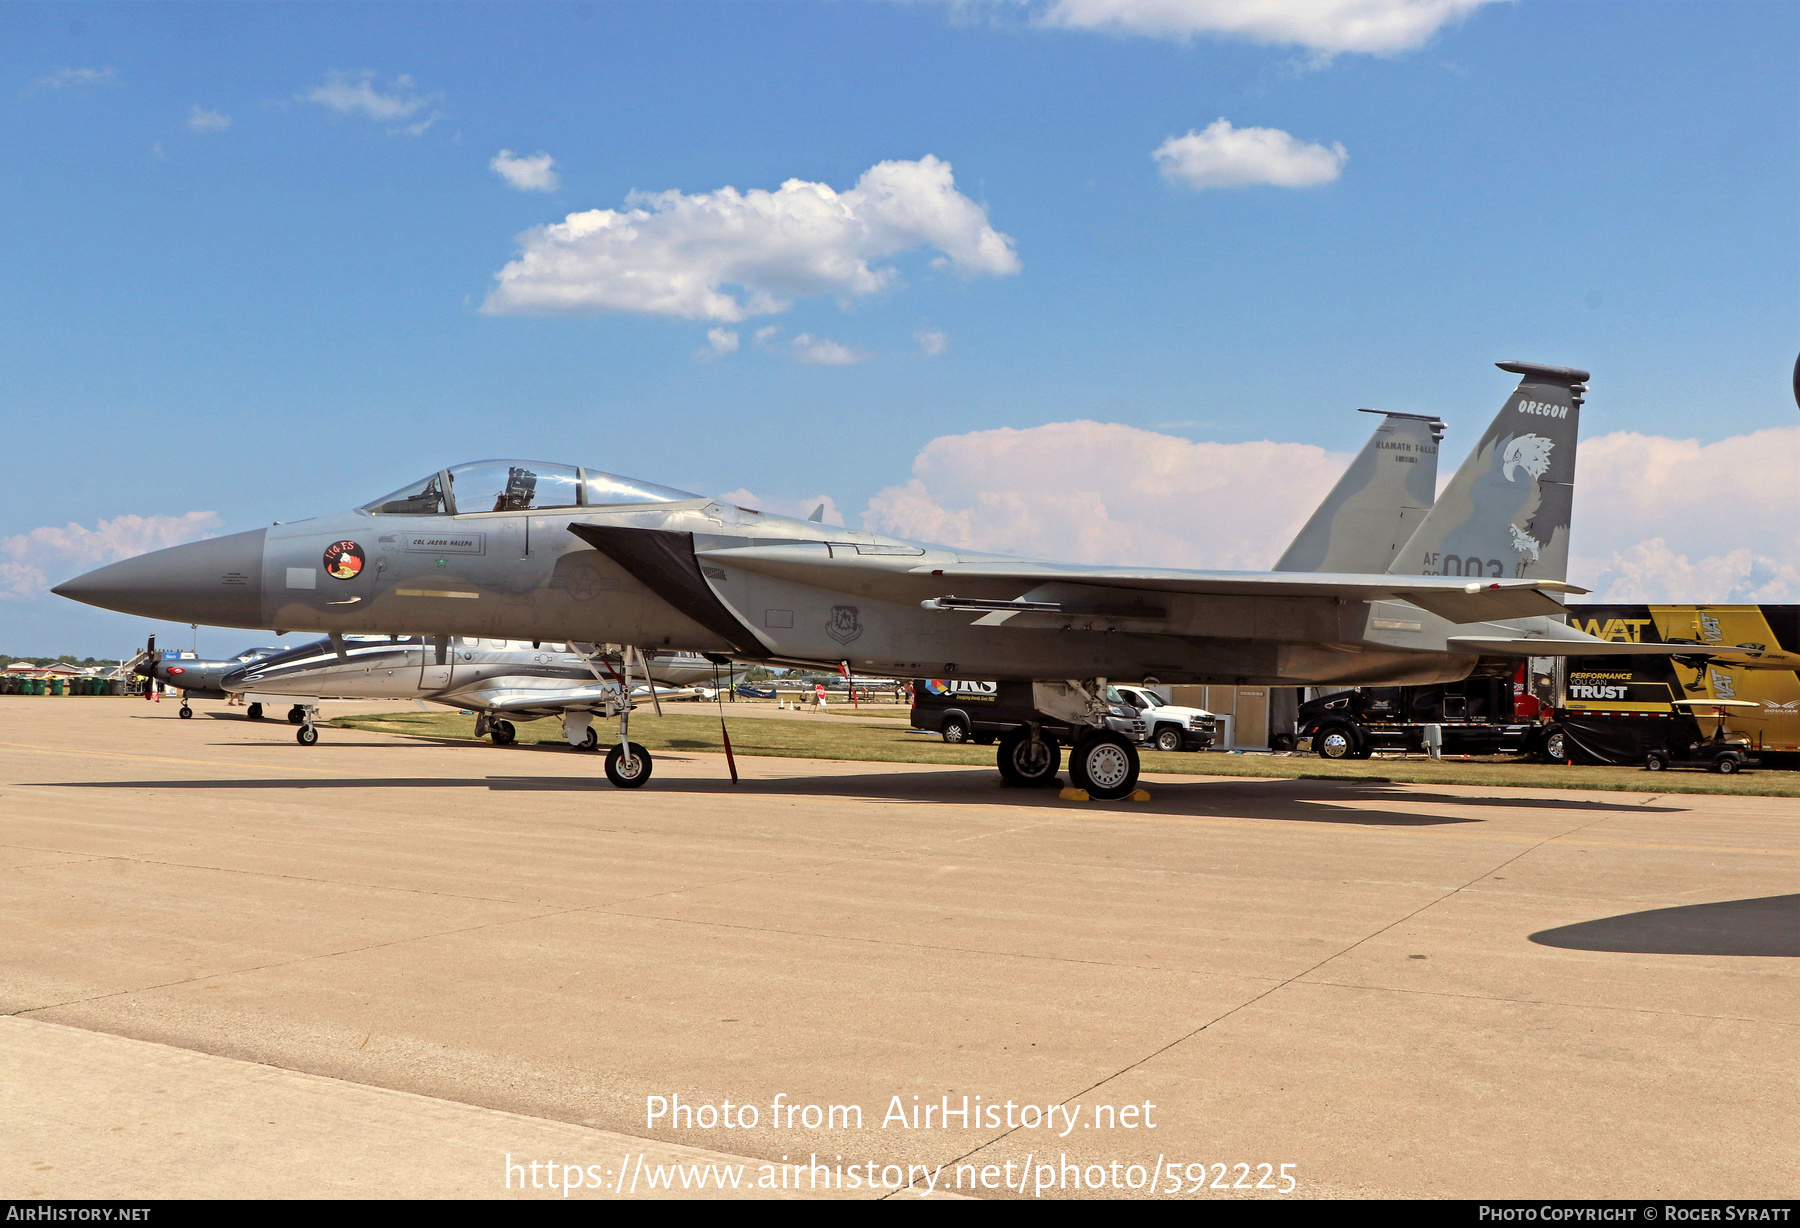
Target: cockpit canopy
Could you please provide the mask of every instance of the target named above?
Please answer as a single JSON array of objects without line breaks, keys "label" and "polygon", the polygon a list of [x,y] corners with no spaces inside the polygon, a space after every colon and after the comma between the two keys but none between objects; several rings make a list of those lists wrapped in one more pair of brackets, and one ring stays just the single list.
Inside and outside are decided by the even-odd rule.
[{"label": "cockpit canopy", "polygon": [[685,501],[703,496],[575,466],[516,460],[491,460],[465,464],[434,473],[420,481],[364,506],[361,510],[374,514],[445,515]]}]

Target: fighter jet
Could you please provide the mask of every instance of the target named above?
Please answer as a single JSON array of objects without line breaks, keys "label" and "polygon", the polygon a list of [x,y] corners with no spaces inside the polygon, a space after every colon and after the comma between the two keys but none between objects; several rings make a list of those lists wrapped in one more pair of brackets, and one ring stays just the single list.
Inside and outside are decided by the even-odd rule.
[{"label": "fighter jet", "polygon": [[[224,660],[203,660],[159,655],[156,649],[156,640],[153,634],[148,640],[145,650],[130,664],[137,676],[155,680],[165,686],[181,689],[183,696],[178,716],[189,720],[193,714],[190,701],[196,698],[222,700],[230,698],[221,684],[224,677],[256,660],[281,652],[279,647],[252,647]],[[261,703],[251,703],[245,714],[251,720],[262,719],[263,711]]]},{"label": "fighter jet", "polygon": [[476,712],[476,737],[489,736],[497,746],[515,741],[515,722],[560,716],[566,741],[575,749],[596,750],[599,740],[590,723],[595,715],[617,716],[625,702],[660,704],[660,700],[711,694],[742,674],[729,660],[715,661],[691,652],[649,653],[634,665],[623,652],[605,652],[595,645],[452,637],[441,651],[432,637],[329,637],[251,661],[219,681],[223,690],[256,698],[284,696],[295,701],[289,719],[300,726],[295,737],[302,745],[316,745],[318,704],[321,698],[421,700]]},{"label": "fighter jet", "polygon": [[[1584,591],[1564,581],[1578,421],[1587,372],[1509,361],[1498,366],[1521,377],[1495,422],[1384,574],[1211,571],[1074,564],[1005,557],[800,521],[574,465],[499,460],[447,468],[351,511],[166,549],[92,571],[53,590],[105,608],[188,622],[335,633],[379,632],[583,641],[678,649],[781,664],[852,668],[900,676],[1031,681],[1037,710],[1086,731],[1071,748],[1071,778],[1095,797],[1123,797],[1136,787],[1137,751],[1105,726],[1107,680],[1274,685],[1426,684],[1464,679],[1490,656],[1605,655],[1621,648],[1565,626],[1559,596]],[[1061,747],[1032,723],[1001,740],[998,766],[1013,783],[1040,783],[1060,771]],[[622,711],[619,745],[608,755],[609,778],[630,786],[649,776],[649,754],[630,740]]]}]

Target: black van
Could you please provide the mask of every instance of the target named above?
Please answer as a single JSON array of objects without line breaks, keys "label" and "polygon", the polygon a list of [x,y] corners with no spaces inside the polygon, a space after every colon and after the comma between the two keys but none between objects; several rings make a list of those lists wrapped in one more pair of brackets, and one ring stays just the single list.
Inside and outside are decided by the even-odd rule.
[{"label": "black van", "polygon": [[[1031,682],[1001,682],[948,679],[923,679],[916,684],[910,724],[913,728],[940,733],[946,743],[990,744],[1009,730],[1032,721],[1066,745],[1072,745],[1078,731],[1066,722],[1035,711]],[[1108,726],[1135,743],[1144,738],[1144,721],[1136,719],[1136,713],[1110,704]]]}]

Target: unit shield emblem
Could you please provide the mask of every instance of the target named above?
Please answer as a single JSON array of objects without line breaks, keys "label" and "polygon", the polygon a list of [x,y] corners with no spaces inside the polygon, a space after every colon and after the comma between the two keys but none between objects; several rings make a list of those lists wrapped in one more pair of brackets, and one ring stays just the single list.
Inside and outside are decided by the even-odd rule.
[{"label": "unit shield emblem", "polygon": [[855,606],[838,605],[833,607],[826,625],[826,634],[840,644],[847,644],[859,638],[863,631],[859,618],[859,609]]},{"label": "unit shield emblem", "polygon": [[361,547],[354,541],[345,540],[332,543],[326,549],[323,556],[324,568],[328,574],[339,580],[350,580],[359,575],[364,566],[365,558]]}]

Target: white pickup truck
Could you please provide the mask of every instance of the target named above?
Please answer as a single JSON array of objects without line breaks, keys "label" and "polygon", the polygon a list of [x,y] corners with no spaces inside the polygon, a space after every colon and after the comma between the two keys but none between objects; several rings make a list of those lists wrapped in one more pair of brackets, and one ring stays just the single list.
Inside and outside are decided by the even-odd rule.
[{"label": "white pickup truck", "polygon": [[1144,740],[1149,746],[1162,751],[1196,751],[1210,749],[1216,740],[1217,723],[1213,714],[1205,710],[1170,704],[1148,688],[1140,686],[1112,686],[1107,689],[1109,700],[1138,710],[1146,729]]}]

